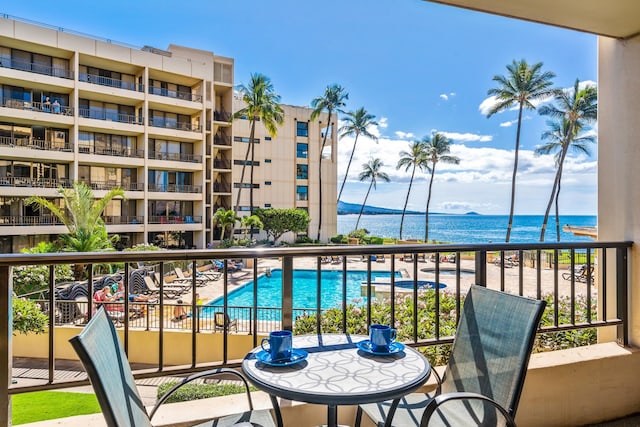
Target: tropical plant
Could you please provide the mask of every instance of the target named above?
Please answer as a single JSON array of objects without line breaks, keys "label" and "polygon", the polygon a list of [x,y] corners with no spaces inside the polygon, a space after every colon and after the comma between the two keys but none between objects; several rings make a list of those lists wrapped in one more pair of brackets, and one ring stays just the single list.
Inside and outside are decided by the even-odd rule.
[{"label": "tropical plant", "polygon": [[[63,200],[64,207],[60,207],[51,200],[38,196],[34,196],[27,199],[25,203],[34,205],[36,210],[47,209],[67,227],[68,234],[59,235],[61,250],[69,252],[89,252],[109,250],[113,250],[113,244],[119,237],[109,238],[101,216],[108,203],[116,197],[124,197],[124,191],[120,188],[111,189],[102,199],[95,199],[91,188],[84,183],[75,181],[72,188],[58,188]],[[74,271],[75,278],[80,281],[84,276],[84,265],[76,263]]]},{"label": "tropical plant", "polygon": [[348,176],[349,171],[356,148],[357,142],[360,135],[367,137],[373,140],[377,143],[379,138],[368,131],[368,127],[379,125],[375,120],[375,115],[369,114],[364,107],[361,107],[354,112],[347,112],[345,117],[342,120],[346,123],[338,130],[340,139],[348,136],[351,137],[355,137],[349,160],[338,196],[337,201],[339,201]]},{"label": "tropical plant", "polygon": [[557,168],[552,190],[545,213],[541,230],[540,241],[544,242],[551,204],[555,202],[556,237],[558,242],[560,241],[560,223],[558,202],[564,161],[570,149],[586,155],[590,154],[588,144],[596,142],[595,136],[580,134],[583,129],[597,120],[597,89],[592,86],[586,86],[580,90],[580,81],[576,79],[573,89],[564,90],[558,94],[555,100],[557,104],[551,104],[540,106],[539,114],[551,116],[553,120],[548,122],[550,129],[542,134],[542,138],[550,141],[535,150],[536,154],[548,154],[556,151],[555,162]]},{"label": "tropical plant", "polygon": [[247,234],[246,230],[248,229],[252,230],[253,228],[260,230],[264,228],[263,223],[257,215],[254,214],[252,215],[242,217],[241,221],[241,225],[244,227],[245,231],[244,236],[246,240]]},{"label": "tropical plant", "polygon": [[486,117],[490,117],[496,113],[518,106],[518,113],[515,148],[514,153],[514,163],[511,186],[510,212],[506,238],[509,243],[513,221],[515,201],[515,192],[523,110],[536,108],[534,102],[542,100],[556,94],[557,90],[552,88],[552,80],[556,75],[552,72],[542,72],[542,62],[530,65],[523,59],[507,65],[508,74],[504,76],[495,75],[492,80],[497,83],[497,87],[489,89],[488,94],[496,98],[496,104],[492,106]]},{"label": "tropical plant", "polygon": [[221,236],[220,240],[223,241],[225,236],[225,231],[230,227],[230,235],[233,236],[233,229],[236,222],[240,221],[240,219],[235,213],[232,209],[227,210],[221,207],[213,214],[213,219],[216,226],[221,228]]},{"label": "tropical plant", "polygon": [[277,135],[277,126],[281,125],[284,121],[284,112],[279,104],[280,100],[280,96],[276,93],[270,80],[267,76],[257,73],[252,73],[248,86],[240,85],[236,88],[242,97],[245,107],[234,113],[233,119],[245,118],[249,120],[251,125],[248,145],[244,161],[242,165],[242,169],[235,207],[235,213],[239,213],[239,207],[241,192],[244,181],[246,166],[251,153],[250,170],[250,211],[252,214],[254,205],[253,198],[254,190],[253,186],[254,180],[254,166],[255,162],[254,147],[255,131],[256,121],[261,121],[271,136],[274,137]]},{"label": "tropical plant", "polygon": [[285,209],[267,208],[269,209],[257,209],[255,213],[260,219],[268,236],[273,238],[275,244],[283,234],[288,232],[299,233],[307,230],[310,220],[308,213],[304,210],[295,208]]},{"label": "tropical plant", "polygon": [[430,170],[430,178],[428,190],[425,217],[425,243],[428,243],[429,221],[429,210],[433,184],[437,162],[440,162],[450,164],[459,164],[460,160],[458,157],[450,155],[451,140],[447,138],[441,133],[434,133],[430,139],[427,137],[423,138],[422,142],[424,146],[424,153],[427,164],[427,169]]},{"label": "tropical plant", "polygon": [[12,300],[12,313],[13,317],[12,324],[14,333],[18,332],[25,335],[30,332],[38,334],[45,332],[45,327],[48,323],[48,316],[43,313],[40,306],[34,301],[29,299],[13,297]]},{"label": "tropical plant", "polygon": [[362,205],[359,214],[354,230],[358,229],[359,222],[372,187],[375,189],[378,179],[386,182],[390,182],[390,178],[386,173],[381,170],[384,164],[380,159],[376,158],[377,159],[370,159],[368,163],[362,165],[363,169],[359,176],[359,180],[362,181],[369,180],[370,182],[369,186]]},{"label": "tropical plant", "polygon": [[323,203],[322,192],[322,162],[324,149],[326,144],[327,138],[331,130],[332,122],[332,114],[335,112],[343,113],[342,108],[346,105],[345,102],[348,98],[348,93],[339,84],[333,84],[326,87],[324,96],[315,98],[311,102],[311,106],[313,110],[310,118],[312,122],[317,119],[322,112],[326,111],[328,122],[324,132],[322,144],[319,155],[318,180],[318,225],[317,240],[320,240],[322,224],[322,207]]},{"label": "tropical plant", "polygon": [[415,174],[416,168],[421,170],[428,169],[428,165],[425,156],[423,141],[415,141],[410,144],[409,151],[400,151],[400,158],[396,166],[396,170],[404,167],[406,173],[411,168],[412,170],[409,185],[402,212],[400,225],[399,238],[402,239],[403,231],[403,225],[407,206]]}]

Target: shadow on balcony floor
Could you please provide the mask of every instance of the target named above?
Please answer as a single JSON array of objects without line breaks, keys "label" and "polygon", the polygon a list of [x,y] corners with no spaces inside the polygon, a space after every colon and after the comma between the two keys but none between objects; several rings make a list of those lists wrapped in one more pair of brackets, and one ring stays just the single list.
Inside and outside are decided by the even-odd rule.
[{"label": "shadow on balcony floor", "polygon": [[635,427],[640,426],[640,413],[638,413],[624,418],[596,424],[592,424],[584,427]]}]

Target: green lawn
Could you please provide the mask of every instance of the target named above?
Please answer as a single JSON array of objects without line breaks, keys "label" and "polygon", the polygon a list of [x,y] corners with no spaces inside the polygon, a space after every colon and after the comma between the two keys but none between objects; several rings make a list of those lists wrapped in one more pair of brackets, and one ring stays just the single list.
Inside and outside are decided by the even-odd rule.
[{"label": "green lawn", "polygon": [[94,394],[65,392],[41,391],[42,392],[24,393],[12,396],[12,424],[16,425],[52,419],[69,417],[70,416],[97,413],[101,412],[98,402]]}]

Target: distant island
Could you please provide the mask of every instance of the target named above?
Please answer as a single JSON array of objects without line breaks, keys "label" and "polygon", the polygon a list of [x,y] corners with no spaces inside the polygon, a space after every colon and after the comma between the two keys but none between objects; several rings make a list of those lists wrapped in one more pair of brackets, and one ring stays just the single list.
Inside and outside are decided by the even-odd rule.
[{"label": "distant island", "polygon": [[[402,214],[402,210],[378,207],[366,205],[364,206],[363,215],[389,215]],[[361,205],[339,201],[337,207],[337,215],[345,215],[358,214],[360,213]],[[416,211],[406,211],[405,214],[410,215],[424,215],[424,212]],[[480,215],[479,213],[471,211],[464,214],[465,215]],[[450,215],[448,214],[432,212],[430,215]]]}]

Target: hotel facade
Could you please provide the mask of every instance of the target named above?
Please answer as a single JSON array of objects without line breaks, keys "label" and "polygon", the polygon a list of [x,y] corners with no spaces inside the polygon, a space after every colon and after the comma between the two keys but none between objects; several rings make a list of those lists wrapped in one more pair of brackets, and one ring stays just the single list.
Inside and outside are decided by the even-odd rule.
[{"label": "hotel facade", "polygon": [[[121,246],[150,243],[169,248],[202,248],[219,238],[220,231],[213,222],[213,214],[218,208],[233,209],[238,188],[249,185],[248,177],[240,184],[240,174],[248,139],[249,120],[232,120],[232,113],[240,104],[234,98],[234,60],[210,52],[173,45],[164,50],[148,46],[140,48],[88,37],[55,27],[4,17],[0,19],[0,253],[15,253],[66,232],[66,227],[48,212],[36,210],[24,201],[33,194],[47,198],[62,206],[59,188],[70,188],[75,180],[91,186],[96,197],[102,197],[112,188],[122,187],[126,198],[111,201],[103,214],[108,233],[121,235]],[[256,207],[306,208],[313,218],[318,210],[317,185],[317,160],[327,119],[309,122],[310,108],[283,106],[287,119],[271,141],[261,125],[256,127],[254,201]],[[330,126],[331,133],[323,162],[323,240],[336,233],[336,131]],[[248,208],[249,191],[241,192],[241,211]],[[302,144],[307,144],[307,158],[300,158]],[[312,222],[308,233],[314,237],[317,224]],[[296,172],[307,167],[307,179]],[[299,134],[306,124],[307,136]]]}]

